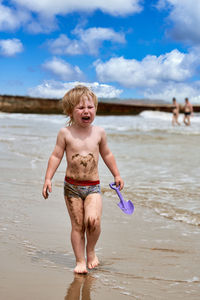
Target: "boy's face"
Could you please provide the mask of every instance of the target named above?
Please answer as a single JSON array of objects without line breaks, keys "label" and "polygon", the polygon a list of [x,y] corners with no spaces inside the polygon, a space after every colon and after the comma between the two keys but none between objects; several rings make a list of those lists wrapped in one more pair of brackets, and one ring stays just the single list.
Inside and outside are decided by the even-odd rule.
[{"label": "boy's face", "polygon": [[94,103],[91,96],[89,95],[85,95],[80,98],[80,102],[76,105],[72,113],[73,122],[77,125],[81,126],[82,127],[86,127],[90,125],[93,121],[95,117],[96,113],[96,111]]}]

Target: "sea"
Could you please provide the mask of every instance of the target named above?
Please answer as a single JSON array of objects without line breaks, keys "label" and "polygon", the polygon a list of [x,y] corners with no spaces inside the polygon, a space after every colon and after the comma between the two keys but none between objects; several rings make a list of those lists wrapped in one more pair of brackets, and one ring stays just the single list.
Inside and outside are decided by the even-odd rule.
[{"label": "sea", "polygon": [[[179,116],[181,126],[172,126],[171,121],[172,115],[169,113],[154,111],[144,111],[136,116],[96,116],[94,124],[103,127],[106,131],[109,146],[116,158],[121,175],[125,182],[125,189],[127,197],[133,201],[135,205],[147,207],[166,218],[172,219],[177,222],[184,222],[196,226],[200,226],[200,183],[199,179],[200,169],[200,114],[195,114],[191,119],[191,126],[185,126],[182,121],[183,115]],[[62,115],[15,114],[0,113],[0,126],[1,130],[0,139],[1,145],[6,144],[12,152],[19,156],[27,156],[31,163],[33,169],[38,161],[44,162],[52,152],[55,143],[58,130],[62,127],[66,126],[66,117]],[[100,164],[100,174],[104,189],[107,190],[109,175],[101,162]]]}]

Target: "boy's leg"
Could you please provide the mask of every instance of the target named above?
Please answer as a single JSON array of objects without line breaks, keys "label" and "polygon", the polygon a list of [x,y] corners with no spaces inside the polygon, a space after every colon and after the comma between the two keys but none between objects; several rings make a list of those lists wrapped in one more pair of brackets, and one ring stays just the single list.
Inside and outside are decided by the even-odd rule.
[{"label": "boy's leg", "polygon": [[84,216],[87,240],[87,245],[86,249],[87,253],[87,265],[89,269],[95,268],[99,263],[98,259],[95,253],[95,246],[98,240],[101,230],[101,223],[102,205],[102,201],[101,194],[97,193],[92,193],[94,194],[89,194],[85,200],[84,204],[85,216]]},{"label": "boy's leg", "polygon": [[74,252],[76,259],[76,264],[77,264],[74,270],[75,273],[87,273],[87,270],[85,256],[85,236],[84,215],[84,204],[82,199],[80,198],[67,198],[65,195],[65,200],[68,211],[71,221],[72,228],[71,235],[71,241]]}]

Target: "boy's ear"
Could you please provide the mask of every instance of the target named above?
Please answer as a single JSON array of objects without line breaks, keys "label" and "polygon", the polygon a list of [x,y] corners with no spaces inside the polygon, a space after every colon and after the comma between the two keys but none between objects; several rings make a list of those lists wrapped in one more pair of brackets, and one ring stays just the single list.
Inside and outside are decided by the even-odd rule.
[{"label": "boy's ear", "polygon": [[67,115],[69,116],[68,117],[73,121],[73,114],[71,113]]}]

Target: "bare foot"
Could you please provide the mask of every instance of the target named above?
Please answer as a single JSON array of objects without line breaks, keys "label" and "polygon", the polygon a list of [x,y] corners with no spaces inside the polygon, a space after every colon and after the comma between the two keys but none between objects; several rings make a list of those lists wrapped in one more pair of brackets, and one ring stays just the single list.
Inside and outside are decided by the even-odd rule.
[{"label": "bare foot", "polygon": [[90,251],[92,252],[88,252],[87,255],[87,265],[89,269],[92,269],[98,266],[99,265],[99,261],[97,255],[96,257],[95,251]]},{"label": "bare foot", "polygon": [[79,274],[87,274],[88,273],[86,265],[86,264],[84,261],[83,263],[77,262],[77,264],[74,270],[74,273]]}]

